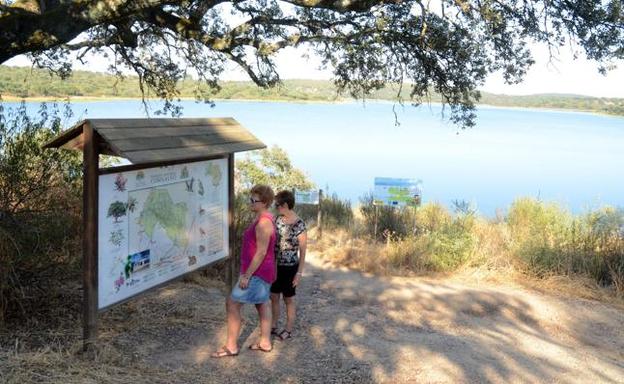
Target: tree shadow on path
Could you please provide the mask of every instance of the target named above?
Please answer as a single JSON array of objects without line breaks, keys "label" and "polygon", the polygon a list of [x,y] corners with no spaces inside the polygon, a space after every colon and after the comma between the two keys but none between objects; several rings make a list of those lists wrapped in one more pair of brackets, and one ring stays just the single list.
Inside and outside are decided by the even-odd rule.
[{"label": "tree shadow on path", "polygon": [[[258,336],[256,311],[253,306],[245,306],[240,355],[236,358],[212,359],[208,355],[222,344],[225,334],[223,294],[217,290],[181,284],[145,300],[174,300],[177,304],[172,317],[181,319],[178,327],[172,319],[166,329],[149,327],[149,312],[132,315],[143,317],[144,327],[131,329],[123,325],[108,338],[121,349],[134,354],[141,363],[171,371],[178,379],[188,382],[365,382],[592,382],[621,382],[624,377],[624,364],[619,356],[624,348],[624,339],[614,340],[624,325],[623,311],[608,306],[583,312],[572,322],[550,309],[551,300],[565,309],[569,304],[534,294],[518,294],[510,289],[473,288],[435,280],[400,278],[382,278],[342,269],[331,269],[318,262],[307,266],[303,284],[298,292],[298,324],[293,338],[284,342],[275,341],[273,353],[254,352],[245,348]],[[589,333],[595,327],[601,327],[602,333]],[[611,342],[606,351],[602,349],[607,339]],[[595,304],[582,302],[584,308]]]}]

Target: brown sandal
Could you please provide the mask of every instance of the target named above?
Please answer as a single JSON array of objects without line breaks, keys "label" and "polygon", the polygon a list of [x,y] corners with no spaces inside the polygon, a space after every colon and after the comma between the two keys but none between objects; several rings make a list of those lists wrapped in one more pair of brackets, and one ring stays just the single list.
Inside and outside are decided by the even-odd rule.
[{"label": "brown sandal", "polygon": [[238,355],[240,351],[233,352],[229,350],[226,346],[223,346],[220,350],[215,352],[211,354],[211,358],[213,358],[234,357]]},{"label": "brown sandal", "polygon": [[272,351],[272,347],[268,349],[263,348],[259,343],[254,343],[256,344],[251,344],[249,347],[250,350],[259,351],[261,351],[267,353]]}]

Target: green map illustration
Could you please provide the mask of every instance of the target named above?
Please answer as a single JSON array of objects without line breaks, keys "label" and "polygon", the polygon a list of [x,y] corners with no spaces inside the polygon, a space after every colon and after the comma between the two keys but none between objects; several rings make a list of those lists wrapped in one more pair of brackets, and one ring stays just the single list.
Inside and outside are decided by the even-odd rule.
[{"label": "green map illustration", "polygon": [[173,242],[173,244],[179,247],[186,247],[188,243],[188,232],[187,223],[188,207],[186,202],[173,203],[174,202],[168,189],[153,189],[149,194],[144,204],[140,214],[138,223],[144,230],[150,241],[153,237],[155,228],[158,223],[165,231],[167,235]]}]

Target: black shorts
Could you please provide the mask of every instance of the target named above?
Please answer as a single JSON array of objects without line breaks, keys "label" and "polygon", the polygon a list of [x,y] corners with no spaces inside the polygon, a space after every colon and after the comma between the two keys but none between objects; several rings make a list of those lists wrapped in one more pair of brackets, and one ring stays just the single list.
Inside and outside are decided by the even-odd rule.
[{"label": "black shorts", "polygon": [[293,281],[297,273],[298,269],[298,264],[291,266],[277,266],[277,279],[272,285],[270,289],[271,293],[281,293],[285,297],[290,297],[295,296],[296,290],[293,285]]}]

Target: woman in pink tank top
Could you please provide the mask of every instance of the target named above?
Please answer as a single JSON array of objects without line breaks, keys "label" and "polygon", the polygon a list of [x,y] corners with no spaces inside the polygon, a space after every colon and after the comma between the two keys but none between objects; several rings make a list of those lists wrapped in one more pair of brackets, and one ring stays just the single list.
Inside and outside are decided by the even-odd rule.
[{"label": "woman in pink tank top", "polygon": [[251,190],[249,203],[251,210],[257,215],[254,221],[244,232],[241,253],[241,266],[239,279],[226,302],[227,322],[227,337],[226,344],[220,349],[211,355],[216,358],[239,355],[238,339],[241,326],[241,310],[243,303],[255,304],[258,312],[261,332],[260,339],[257,343],[250,345],[250,349],[269,352],[273,349],[270,338],[271,324],[271,308],[269,303],[270,287],[276,277],[275,253],[276,232],[273,217],[268,210],[274,200],[274,193],[270,187],[262,185],[256,185]]}]

